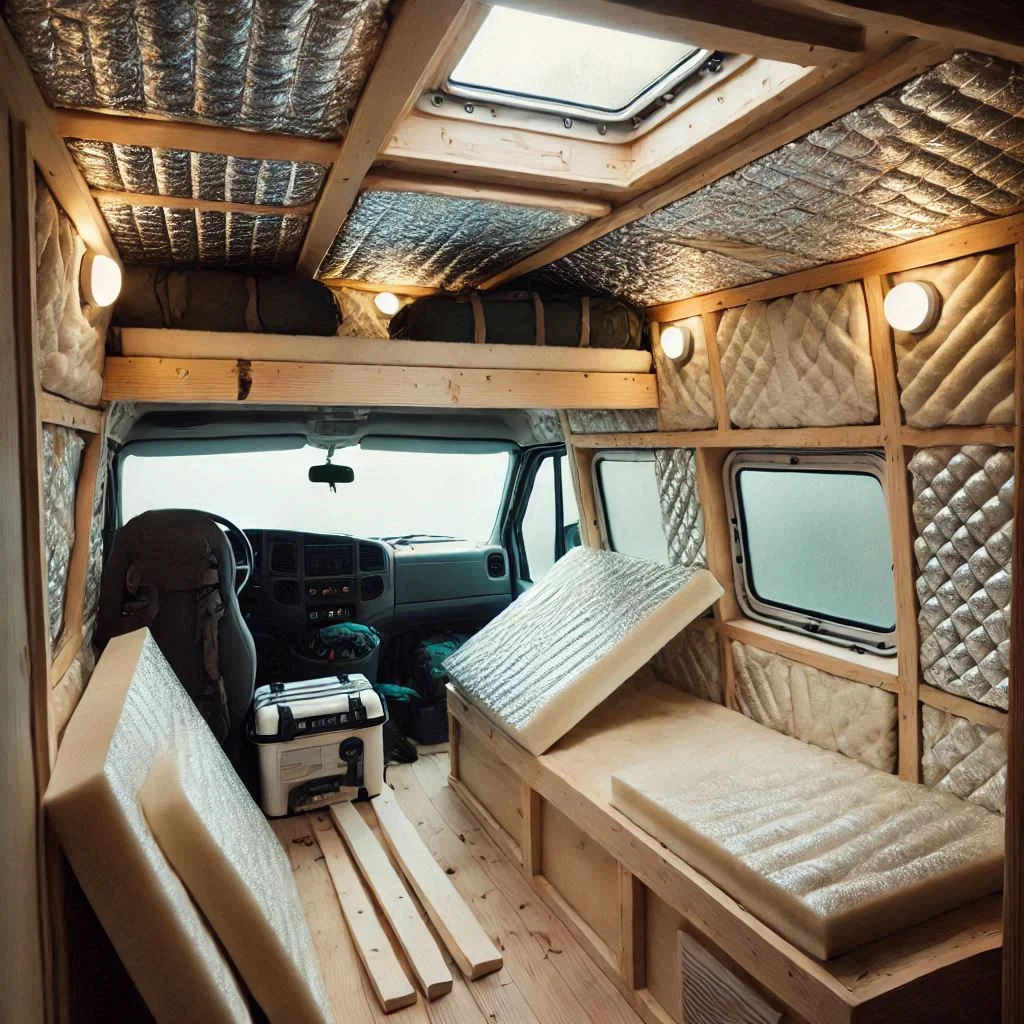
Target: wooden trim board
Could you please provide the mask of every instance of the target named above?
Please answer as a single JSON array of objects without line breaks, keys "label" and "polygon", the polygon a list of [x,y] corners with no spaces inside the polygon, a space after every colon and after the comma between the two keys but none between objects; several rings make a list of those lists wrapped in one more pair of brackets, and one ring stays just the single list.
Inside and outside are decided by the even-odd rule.
[{"label": "wooden trim board", "polygon": [[233,404],[246,401],[255,404],[491,408],[655,408],[658,400],[654,374],[591,373],[576,371],[506,369],[494,370],[260,361],[253,362],[219,359],[167,359],[140,357],[111,357],[106,360],[103,399],[178,403]]},{"label": "wooden trim board", "polygon": [[384,851],[366,823],[351,803],[331,804],[330,814],[366,882],[404,951],[422,991],[430,1001],[452,990],[453,980],[437,946]]},{"label": "wooden trim board", "polygon": [[83,406],[41,389],[38,396],[38,404],[41,422],[67,427],[82,432],[94,434],[101,432],[103,414],[101,410]]},{"label": "wooden trim board", "polygon": [[417,1002],[416,990],[407,978],[359,878],[358,873],[329,817],[323,814],[311,814],[306,817],[318,845],[337,893],[342,912],[354,945],[382,1009],[387,1013]]},{"label": "wooden trim board", "polygon": [[262,215],[307,217],[312,213],[316,203],[285,205],[252,204],[240,202],[168,195],[135,193],[126,191],[94,190],[92,194],[95,200],[134,206],[170,209],[193,210],[197,212],[236,213],[258,216]]},{"label": "wooden trim board", "polygon": [[386,841],[407,880],[462,973],[471,981],[501,969],[503,965],[502,957],[469,908],[431,854],[417,832],[398,806],[390,789],[386,786],[371,804]]},{"label": "wooden trim board", "polygon": [[125,356],[189,359],[243,359],[251,361],[295,362],[491,369],[524,369],[640,373],[650,373],[652,364],[651,354],[645,350],[581,348],[376,339],[142,328],[122,328],[121,333],[121,353]]}]

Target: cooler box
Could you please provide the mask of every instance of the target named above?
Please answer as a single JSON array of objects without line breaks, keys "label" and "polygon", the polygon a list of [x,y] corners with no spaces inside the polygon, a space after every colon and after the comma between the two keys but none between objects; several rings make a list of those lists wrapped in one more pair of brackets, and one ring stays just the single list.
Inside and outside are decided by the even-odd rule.
[{"label": "cooler box", "polygon": [[387,707],[364,675],[351,675],[262,686],[256,690],[250,738],[259,746],[262,807],[268,818],[326,803],[378,796],[384,786],[383,725],[387,719]]}]

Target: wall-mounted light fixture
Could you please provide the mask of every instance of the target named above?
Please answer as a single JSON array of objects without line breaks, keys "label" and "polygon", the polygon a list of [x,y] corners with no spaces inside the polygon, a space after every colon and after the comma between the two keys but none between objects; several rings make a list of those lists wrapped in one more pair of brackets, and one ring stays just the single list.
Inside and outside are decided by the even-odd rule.
[{"label": "wall-mounted light fixture", "polygon": [[885,297],[883,309],[886,320],[895,330],[911,333],[923,333],[932,329],[938,320],[941,310],[942,298],[935,286],[928,282],[918,281],[905,281],[894,286]]},{"label": "wall-mounted light fixture", "polygon": [[673,324],[662,327],[660,331],[660,344],[662,352],[666,358],[678,363],[684,363],[690,360],[693,353],[693,335],[689,328],[684,325]]},{"label": "wall-mounted light fixture", "polygon": [[386,316],[392,316],[397,313],[400,307],[400,300],[394,293],[385,291],[376,294],[374,298],[374,302],[379,311]]},{"label": "wall-mounted light fixture", "polygon": [[122,283],[122,272],[118,262],[105,255],[87,251],[83,257],[80,272],[80,283],[83,296],[89,305],[105,307],[114,303],[120,294]]}]

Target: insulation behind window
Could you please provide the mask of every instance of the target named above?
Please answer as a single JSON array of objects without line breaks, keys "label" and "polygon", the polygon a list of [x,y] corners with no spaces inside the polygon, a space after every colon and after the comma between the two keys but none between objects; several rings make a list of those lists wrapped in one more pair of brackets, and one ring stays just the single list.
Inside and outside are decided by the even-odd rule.
[{"label": "insulation behind window", "polygon": [[47,591],[50,641],[52,647],[61,634],[71,551],[75,541],[75,508],[76,488],[84,443],[77,433],[67,428],[44,423],[42,435],[44,529],[47,569]]},{"label": "insulation behind window", "polygon": [[662,515],[662,520],[670,564],[707,566],[704,521],[697,484],[696,453],[693,448],[655,449],[655,470]]},{"label": "insulation behind window", "polygon": [[58,207],[52,195],[38,175],[36,181],[36,309],[41,384],[46,389],[83,404],[92,405],[98,403],[101,397],[105,334],[110,312],[82,305],[80,289],[80,269],[85,247],[69,219]]},{"label": "insulation behind window", "polygon": [[412,284],[458,290],[482,280],[584,223],[589,219],[578,213],[499,202],[410,192],[368,191],[361,194],[321,267],[318,276],[356,279],[386,284]]},{"label": "insulation behind window", "polygon": [[988,218],[1011,214],[1024,208],[1024,153],[1019,142],[1024,124],[1024,66],[977,54],[959,52],[944,63],[824,127],[757,160],[693,194],[617,230],[547,267],[539,277],[556,285],[606,291],[645,305],[713,291],[860,255]]},{"label": "insulation behind window", "polygon": [[387,0],[173,0],[160,3],[98,3],[84,0],[8,0],[3,11],[46,99],[51,105],[153,114],[263,131],[336,138],[343,132],[381,45],[386,29]]},{"label": "insulation behind window", "polygon": [[290,206],[314,202],[328,168],[318,164],[241,158],[224,155],[75,139],[70,139],[67,144],[89,185],[95,189],[257,204]]}]

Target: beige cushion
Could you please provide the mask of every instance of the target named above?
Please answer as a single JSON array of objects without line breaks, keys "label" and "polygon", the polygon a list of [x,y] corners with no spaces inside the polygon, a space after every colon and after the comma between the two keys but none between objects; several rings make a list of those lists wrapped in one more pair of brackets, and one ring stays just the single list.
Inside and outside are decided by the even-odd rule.
[{"label": "beige cushion", "polygon": [[826,959],[1002,888],[1003,822],[999,816],[950,796],[905,782],[853,760],[766,729],[725,708],[683,695],[672,725],[676,754],[618,769],[612,776],[612,805],[718,885],[759,918],[809,954]]}]

